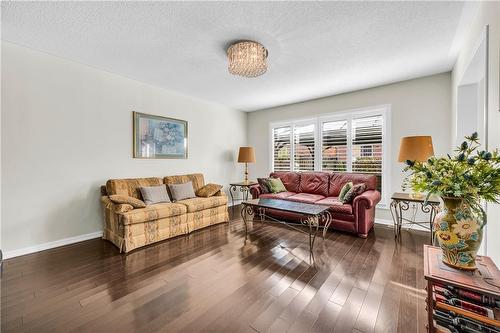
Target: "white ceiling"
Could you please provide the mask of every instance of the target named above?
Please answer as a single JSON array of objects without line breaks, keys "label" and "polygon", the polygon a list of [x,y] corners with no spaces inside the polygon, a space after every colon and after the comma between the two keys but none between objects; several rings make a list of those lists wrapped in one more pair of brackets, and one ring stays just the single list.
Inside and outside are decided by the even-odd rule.
[{"label": "white ceiling", "polygon": [[[2,39],[86,64],[131,78],[238,109],[248,111],[296,102],[389,83],[451,70],[456,58],[456,36],[464,4],[460,2],[8,2],[2,1]],[[228,73],[225,51],[230,41],[249,39],[261,42],[269,51],[268,72],[260,77],[252,79],[233,76]]]}]

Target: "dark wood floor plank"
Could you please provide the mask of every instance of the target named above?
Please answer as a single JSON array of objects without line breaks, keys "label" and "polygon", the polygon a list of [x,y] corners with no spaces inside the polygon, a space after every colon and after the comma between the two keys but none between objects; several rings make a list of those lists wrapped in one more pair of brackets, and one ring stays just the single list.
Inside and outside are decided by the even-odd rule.
[{"label": "dark wood floor plank", "polygon": [[400,242],[394,242],[392,230],[379,226],[365,239],[339,232],[328,232],[325,240],[318,238],[315,245],[314,262],[310,262],[307,236],[285,227],[258,223],[251,224],[246,242],[244,228],[237,206],[231,213],[231,222],[206,228],[185,236],[178,237],[123,255],[109,242],[95,239],[5,261],[1,289],[1,332],[98,332],[104,331],[165,332],[357,332],[425,332],[424,280],[422,274],[422,246],[429,241],[428,233],[404,232]]}]

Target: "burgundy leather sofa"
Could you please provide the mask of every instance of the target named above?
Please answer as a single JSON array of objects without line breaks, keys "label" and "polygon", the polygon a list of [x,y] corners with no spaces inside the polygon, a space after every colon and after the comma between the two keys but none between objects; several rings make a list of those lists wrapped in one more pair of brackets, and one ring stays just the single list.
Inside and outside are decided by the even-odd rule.
[{"label": "burgundy leather sofa", "polygon": [[[374,224],[375,212],[375,208],[381,197],[380,192],[376,190],[377,180],[376,176],[367,174],[351,173],[307,172],[272,172],[269,177],[280,178],[285,186],[287,192],[263,194],[260,185],[254,185],[250,189],[253,198],[270,198],[316,204],[327,205],[331,207],[333,221],[330,227],[340,230],[356,234],[361,237],[366,237]],[[337,199],[341,189],[348,182],[355,184],[364,183],[366,186],[366,191],[355,198],[351,204],[339,204]],[[302,216],[298,214],[279,211],[270,211],[269,214],[276,218],[292,221],[299,221]]]}]

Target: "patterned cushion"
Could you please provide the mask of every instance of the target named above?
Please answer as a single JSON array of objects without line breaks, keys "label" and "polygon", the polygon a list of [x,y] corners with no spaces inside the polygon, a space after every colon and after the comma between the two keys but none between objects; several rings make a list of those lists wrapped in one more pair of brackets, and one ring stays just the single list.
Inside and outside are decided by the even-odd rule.
[{"label": "patterned cushion", "polygon": [[185,214],[187,210],[185,205],[174,203],[161,203],[149,205],[145,208],[137,209],[127,212],[122,215],[122,221],[124,225],[139,223],[150,221],[163,218]]},{"label": "patterned cushion", "polygon": [[116,204],[128,204],[132,206],[134,208],[142,208],[146,207],[146,205],[143,201],[136,198],[124,195],[120,195],[114,194],[116,195],[110,195],[109,197],[112,202]]},{"label": "patterned cushion", "polygon": [[193,189],[193,185],[191,181],[188,182],[183,184],[169,184],[168,186],[172,199],[173,202],[175,202],[186,199],[196,197],[195,193]]},{"label": "patterned cushion", "polygon": [[352,203],[355,197],[363,193],[366,189],[366,185],[364,184],[356,184],[346,193],[342,201],[344,203]]},{"label": "patterned cushion", "polygon": [[280,178],[276,178],[278,179],[269,179],[268,184],[269,188],[272,193],[275,193],[286,192],[287,190],[284,185]]},{"label": "patterned cushion", "polygon": [[158,203],[167,202],[165,203],[171,202],[166,189],[166,185],[163,185],[163,184],[158,186],[140,187],[140,191],[144,201],[147,205]]},{"label": "patterned cushion", "polygon": [[186,206],[188,212],[195,212],[211,208],[216,207],[222,206],[227,204],[227,196],[214,196],[205,198],[203,197],[199,197],[182,200],[177,202],[178,204],[182,204]]},{"label": "patterned cushion", "polygon": [[351,182],[347,182],[342,188],[340,192],[338,197],[339,199],[339,201],[343,202],[344,200],[344,198],[348,191],[353,187],[353,183]]},{"label": "patterned cushion", "polygon": [[134,209],[134,208],[132,205],[128,204],[117,204],[116,206],[115,204],[114,210],[116,213],[121,214],[125,213]]},{"label": "patterned cushion", "polygon": [[213,196],[221,190],[223,186],[221,185],[210,183],[206,185],[197,190],[195,194],[199,197],[209,197]]},{"label": "patterned cushion", "polygon": [[270,188],[269,190],[268,182],[270,178],[257,178],[257,183],[258,181],[261,191],[261,193],[264,194],[271,193]]},{"label": "patterned cushion", "polygon": [[117,194],[124,195],[143,200],[140,191],[140,187],[147,186],[155,186],[163,184],[160,178],[153,177],[151,178],[145,178],[123,179],[112,179],[107,181],[106,186],[106,191],[108,195],[112,195]]}]

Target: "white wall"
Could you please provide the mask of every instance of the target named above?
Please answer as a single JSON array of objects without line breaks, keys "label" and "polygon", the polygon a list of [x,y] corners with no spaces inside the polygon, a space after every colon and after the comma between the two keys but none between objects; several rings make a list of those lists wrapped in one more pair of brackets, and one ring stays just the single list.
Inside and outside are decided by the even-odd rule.
[{"label": "white wall", "polygon": [[[99,196],[99,188],[108,178],[162,176],[194,172],[203,172],[207,181],[223,184],[242,178],[243,169],[234,162],[238,147],[246,144],[246,114],[229,108],[184,96],[90,67],[8,43],[2,42],[2,121],[1,125],[2,163],[2,247],[7,252],[102,230]],[[188,159],[172,160],[148,160],[132,158],[132,110],[182,119],[189,121]]]},{"label": "white wall", "polygon": [[[255,146],[257,163],[249,167],[252,178],[268,175],[270,171],[269,150],[269,123],[282,120],[302,118],[315,115],[339,112],[346,110],[385,104],[391,104],[391,192],[401,191],[401,182],[403,178],[403,165],[397,162],[400,138],[404,136],[419,135],[432,135],[436,155],[441,155],[449,152],[451,132],[450,111],[451,86],[450,73],[436,75],[393,84],[330,97],[253,112],[248,114],[248,141],[250,146]],[[391,219],[389,211],[380,209],[376,211],[378,219]]]},{"label": "white wall", "polygon": [[[477,14],[470,28],[465,42],[460,52],[452,73],[452,115],[453,123],[455,126],[457,119],[457,89],[478,45],[478,41],[487,24],[489,27],[488,78],[488,144],[490,150],[500,149],[500,85],[499,81],[500,65],[500,2],[480,2]],[[500,205],[494,204],[488,204],[488,217],[486,254],[494,259],[497,264],[500,264],[500,244],[497,240],[500,233]],[[460,139],[457,136],[457,126],[452,127],[452,143]]]}]

